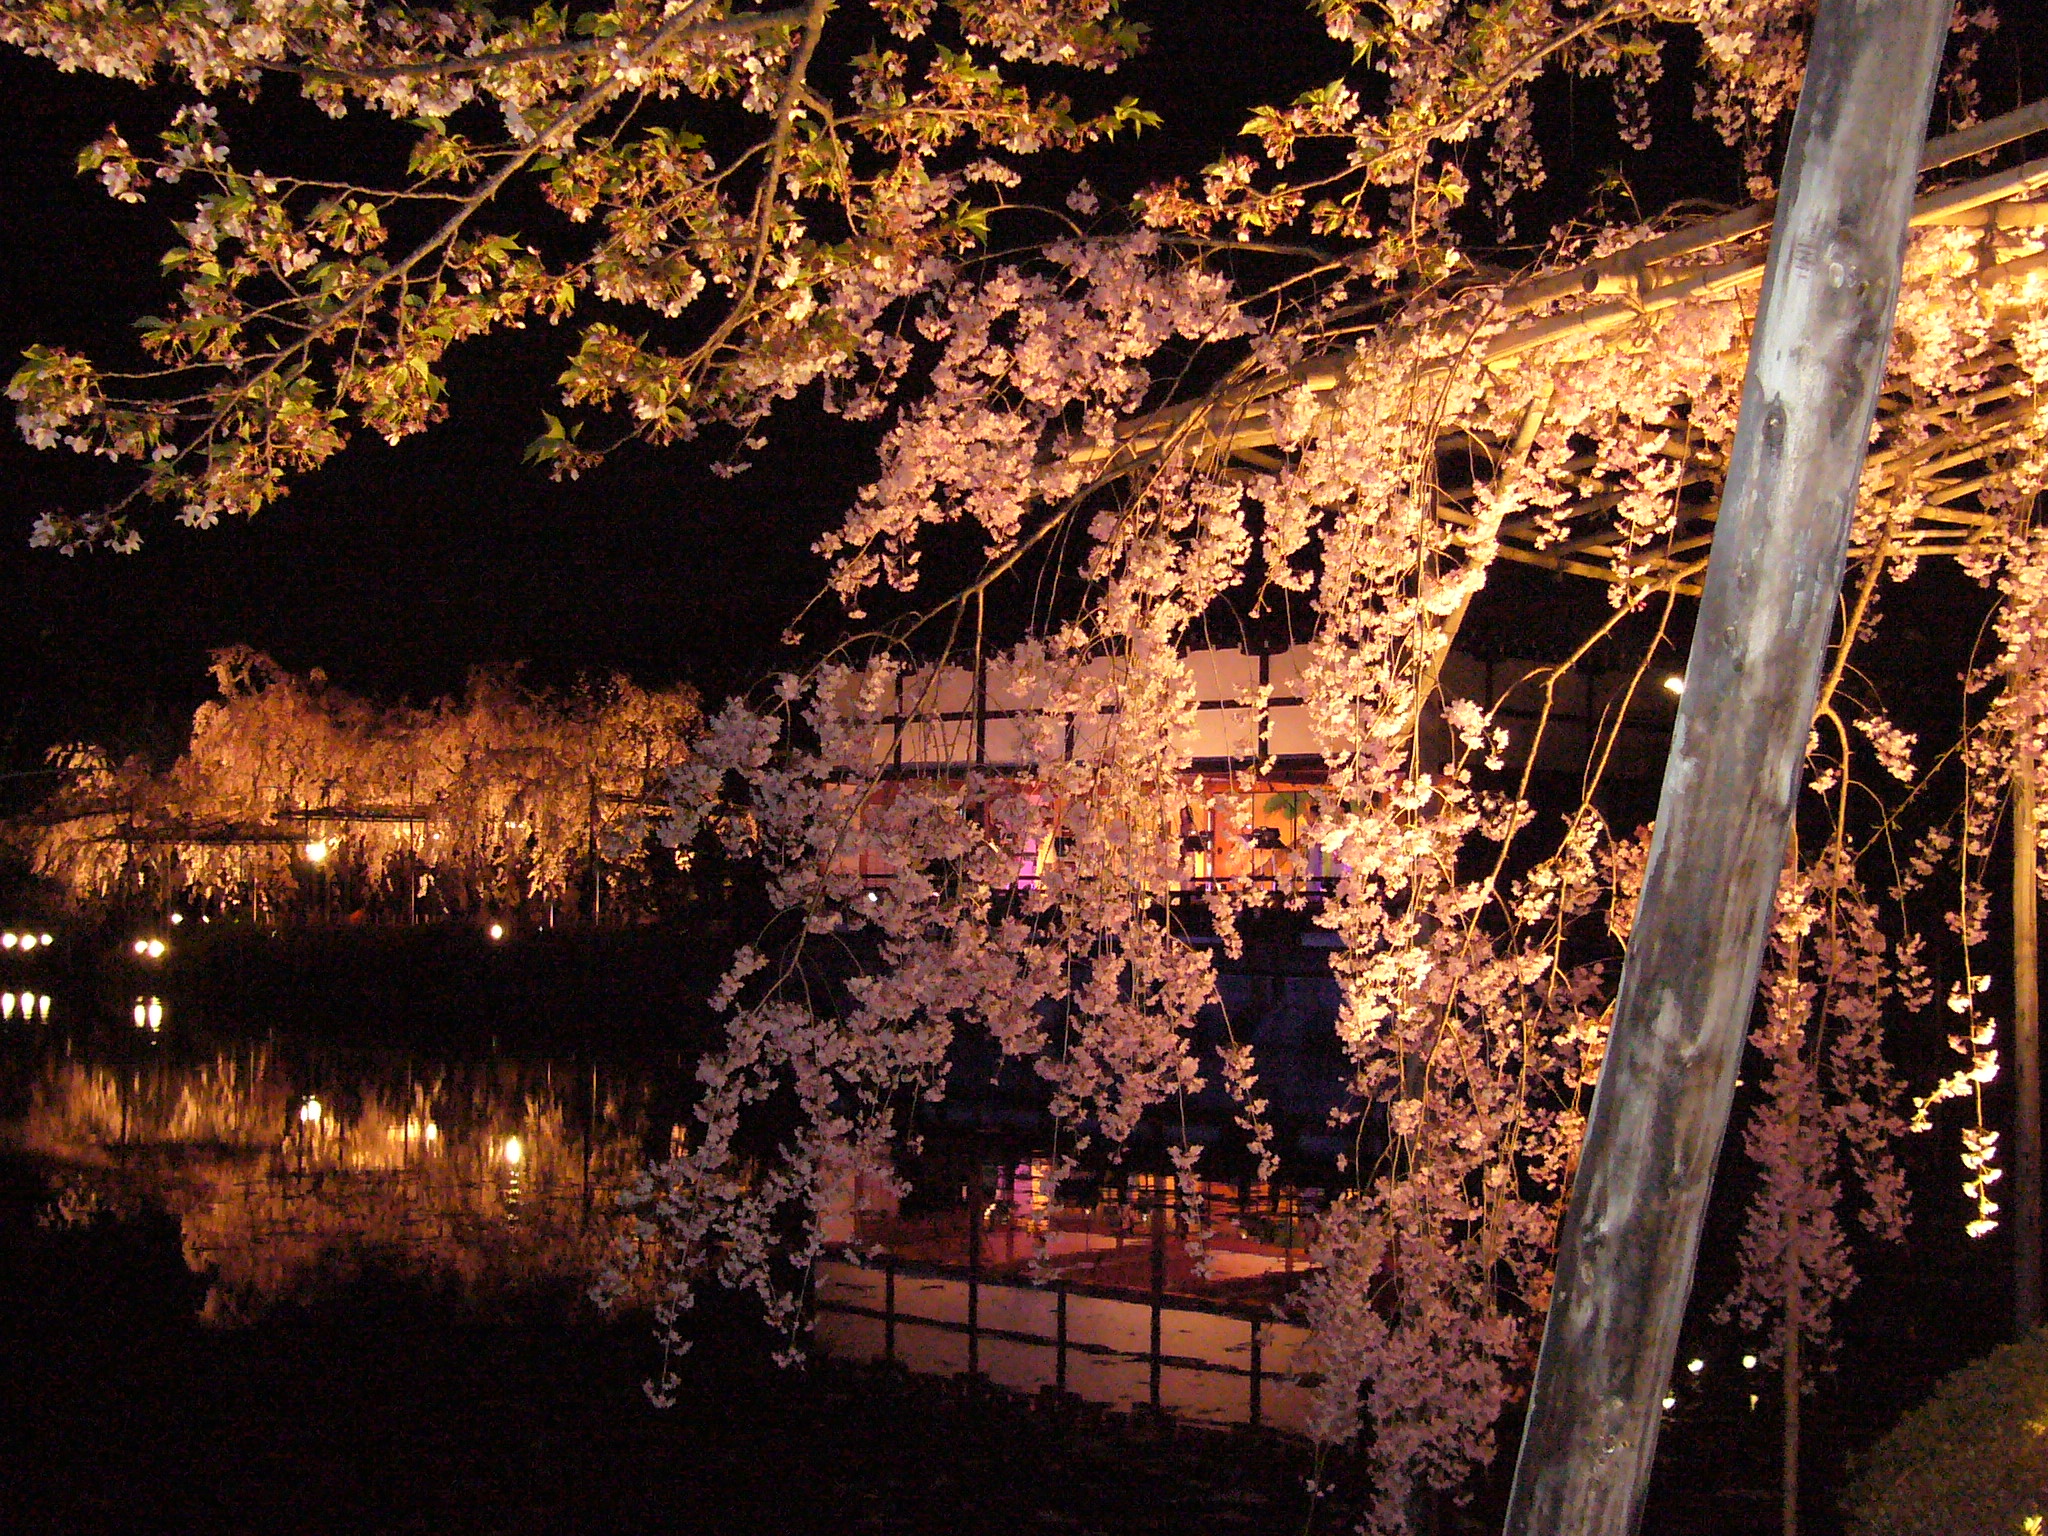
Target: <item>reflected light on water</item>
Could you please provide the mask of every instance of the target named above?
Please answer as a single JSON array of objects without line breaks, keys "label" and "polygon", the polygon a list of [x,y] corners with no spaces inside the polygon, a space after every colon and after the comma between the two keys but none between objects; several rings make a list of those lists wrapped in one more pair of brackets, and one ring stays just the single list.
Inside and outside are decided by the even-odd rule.
[{"label": "reflected light on water", "polygon": [[[308,1303],[373,1270],[479,1296],[557,1283],[581,1289],[614,1240],[613,1195],[640,1167],[659,1068],[597,1082],[588,1064],[544,1057],[475,1059],[251,1040],[197,1050],[209,1033],[202,1018],[174,1052],[98,1057],[94,1034],[37,1034],[0,1061],[0,1136],[43,1167],[53,1189],[99,1195],[123,1209],[154,1206],[177,1218],[187,1265],[208,1282],[204,1318],[223,1326],[254,1320],[276,1305]],[[134,996],[128,1040],[168,1045],[172,1032],[149,1033],[152,1001],[159,1025],[168,1023],[164,1000]]]},{"label": "reflected light on water", "polygon": [[164,1006],[160,998],[152,996],[145,998],[137,998],[133,1006],[132,1015],[135,1026],[153,1033],[160,1031],[165,1015]]}]

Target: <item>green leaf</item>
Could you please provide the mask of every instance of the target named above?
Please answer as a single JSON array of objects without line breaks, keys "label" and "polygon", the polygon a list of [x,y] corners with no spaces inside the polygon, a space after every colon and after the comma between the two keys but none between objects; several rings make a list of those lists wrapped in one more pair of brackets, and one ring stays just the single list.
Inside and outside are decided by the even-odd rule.
[{"label": "green leaf", "polygon": [[954,229],[984,243],[989,238],[989,219],[994,208],[962,204],[956,206],[951,215],[949,222]]},{"label": "green leaf", "polygon": [[1142,108],[1135,97],[1127,96],[1117,103],[1109,115],[1109,123],[1105,130],[1106,136],[1113,139],[1124,126],[1131,127],[1135,135],[1148,128],[1157,128],[1163,125],[1163,119],[1158,114]]},{"label": "green leaf", "polygon": [[572,427],[566,427],[560,418],[550,413],[542,413],[548,428],[543,434],[528,445],[524,452],[523,462],[529,463],[550,462],[574,442],[581,430],[581,422]]}]

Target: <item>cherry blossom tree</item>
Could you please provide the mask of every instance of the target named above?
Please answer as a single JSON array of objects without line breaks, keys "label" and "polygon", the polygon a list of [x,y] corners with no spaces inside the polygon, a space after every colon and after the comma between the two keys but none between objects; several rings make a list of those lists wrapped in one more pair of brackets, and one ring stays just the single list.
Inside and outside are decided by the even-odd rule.
[{"label": "cherry blossom tree", "polygon": [[[705,1283],[751,1291],[796,1347],[835,1199],[895,1187],[911,1105],[943,1094],[955,1047],[977,1036],[1043,1081],[1063,1162],[1118,1154],[1142,1120],[1219,1073],[1257,1157],[1273,1156],[1256,1060],[1239,1044],[1205,1064],[1192,1037],[1216,984],[1213,952],[1184,942],[1193,904],[1231,955],[1248,909],[1290,906],[1333,934],[1351,1153],[1306,1292],[1322,1441],[1368,1436],[1374,1529],[1401,1530],[1422,1498],[1468,1486],[1527,1376],[1646,843],[1597,809],[1631,707],[1699,574],[1715,481],[1733,435],[1767,210],[1689,245],[1666,222],[1589,222],[1560,232],[1533,281],[1514,281],[1473,244],[1547,175],[1535,93],[1558,75],[1605,81],[1631,143],[1652,132],[1651,91],[1676,48],[1698,59],[1696,104],[1766,195],[1775,129],[1797,100],[1809,7],[1789,0],[1312,6],[1354,67],[1290,102],[1252,107],[1241,147],[1116,209],[1083,182],[1038,200],[1058,156],[1152,124],[1149,107],[1100,88],[1145,36],[1112,0],[894,0],[764,11],[711,2],[509,14],[331,3],[223,7],[17,5],[0,35],[65,67],[181,84],[192,99],[146,149],[111,131],[82,161],[121,200],[188,199],[166,265],[178,290],[132,368],[39,347],[10,385],[27,436],[137,466],[125,499],[43,519],[41,543],[133,547],[149,500],[198,525],[261,508],[365,428],[396,440],[442,417],[449,350],[496,328],[573,318],[562,405],[531,452],[558,475],[581,474],[617,445],[713,435],[736,471],[797,394],[877,428],[876,473],[817,551],[844,643],[817,643],[756,698],[728,703],[678,762],[677,730],[576,717],[580,739],[640,730],[667,745],[670,840],[760,861],[775,916],[737,955],[714,999],[729,1033],[701,1064],[694,1134],[637,1183],[618,1275],[657,1273],[666,1342]],[[1828,833],[1788,866],[1754,1046],[1764,1076],[1744,1142],[1760,1171],[1729,1314],[1795,1353],[1850,1291],[1844,1178],[1880,1237],[1906,1217],[1891,1145],[1906,1117],[1880,1038],[1928,1005],[1926,943],[1869,895],[1909,818],[1913,881],[1960,866],[1953,927],[1973,955],[1986,933],[1982,868],[2013,742],[2037,737],[2043,542],[2029,526],[2048,430],[2031,403],[2048,374],[2042,224],[1979,219],[1966,198],[1912,236],[1885,411],[1856,526],[1857,575],[1818,723],[1809,813]],[[532,726],[493,684],[427,721],[378,724],[277,679],[229,697],[195,731],[192,775],[256,802],[334,794],[336,756],[376,765],[349,797],[395,801],[401,762],[462,805],[463,869],[520,869],[529,894],[561,890],[576,864],[574,786],[518,800]],[[1219,621],[1299,600],[1314,632],[1301,689],[1324,773],[1259,876],[1192,878],[1182,848],[1199,703],[1190,654]],[[1964,748],[1958,831],[1924,789],[1852,803],[1850,787],[1924,767],[1849,660],[1962,497],[2004,651]],[[1611,615],[1535,679],[1534,739],[1513,739],[1502,699],[1447,696],[1445,658],[1511,548],[1607,580]],[[323,110],[375,112],[411,125],[409,163],[382,182],[268,173],[228,140],[210,98],[289,78]],[[1531,788],[1573,664],[1623,634],[1641,647],[1560,816]],[[898,771],[906,740],[959,728],[949,663],[1000,691],[1017,749],[1002,772],[957,752],[927,773]],[[1919,1105],[1979,1091],[1997,1066],[1975,967],[1954,991],[1966,1068]],[[987,598],[1031,584],[1052,593],[1010,634],[990,629]],[[1987,1231],[1996,1140],[1979,1118],[1964,1151]],[[129,772],[81,755],[77,797],[102,816]],[[925,556],[966,537],[976,573],[934,591]],[[1970,10],[1953,51],[1965,118],[1970,54],[1993,18]],[[1193,1207],[1200,1150],[1184,1142],[1171,1161]],[[1255,747],[1230,772],[1244,794],[1270,769]],[[1596,570],[1580,527],[1590,505],[1604,518]],[[105,855],[78,852],[75,882],[102,881]],[[501,831],[521,819],[534,851],[514,858]]]},{"label": "cherry blossom tree", "polygon": [[134,760],[117,769],[95,748],[64,748],[57,756],[65,778],[46,805],[24,821],[32,868],[85,905],[143,893],[155,904],[177,899],[273,912],[295,907],[314,868],[388,910],[462,911],[574,908],[643,870],[670,776],[686,759],[701,717],[691,689],[644,690],[618,676],[563,693],[525,687],[508,671],[479,671],[462,697],[421,708],[380,708],[329,684],[322,674],[294,675],[260,653],[238,646],[215,654],[218,697],[197,710],[186,751],[161,774]]}]

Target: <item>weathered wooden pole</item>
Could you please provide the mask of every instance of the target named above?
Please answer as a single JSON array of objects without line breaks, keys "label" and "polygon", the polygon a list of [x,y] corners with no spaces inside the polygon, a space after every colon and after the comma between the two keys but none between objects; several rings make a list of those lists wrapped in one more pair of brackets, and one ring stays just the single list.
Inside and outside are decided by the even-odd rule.
[{"label": "weathered wooden pole", "polygon": [[1825,652],[1838,602],[1851,517],[1892,326],[1910,201],[1950,8],[1949,0],[1822,0],[1790,146],[1734,444],[1640,904],[1560,1247],[1556,1279],[1507,1520],[1509,1536],[1625,1536],[1637,1530],[1711,1180],[1728,1117]]},{"label": "weathered wooden pole", "polygon": [[2013,771],[2014,1043],[2015,1069],[2014,1202],[2015,1328],[2022,1338],[2042,1323],[2042,1092],[2040,1036],[2036,793],[2037,765],[2024,751],[2018,752]]}]

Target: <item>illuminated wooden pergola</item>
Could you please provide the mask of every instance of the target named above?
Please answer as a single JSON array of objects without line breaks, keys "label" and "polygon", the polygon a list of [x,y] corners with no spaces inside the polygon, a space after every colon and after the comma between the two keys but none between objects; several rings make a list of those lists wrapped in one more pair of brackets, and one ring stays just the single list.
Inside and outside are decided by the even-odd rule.
[{"label": "illuminated wooden pergola", "polygon": [[[1774,203],[1761,203],[1687,224],[1607,257],[1525,280],[1471,311],[1474,323],[1487,315],[1521,316],[1556,305],[1556,312],[1513,322],[1482,343],[1483,365],[1508,388],[1524,379],[1531,406],[1539,410],[1544,384],[1538,349],[1567,340],[1607,336],[1616,347],[1654,343],[1654,317],[1687,304],[1719,298],[1762,283]],[[1868,461],[1886,486],[1912,490],[1920,502],[1912,519],[1889,530],[1893,553],[1929,557],[1964,555],[1986,543],[1997,523],[1977,497],[2005,471],[2014,429],[2039,407],[2012,353],[2009,328],[1982,366],[1992,382],[1966,396],[1928,402],[1891,390],[1880,399],[1878,437]],[[1499,558],[1559,573],[1697,595],[1712,537],[1724,464],[1718,451],[1688,439],[1676,415],[1666,423],[1643,423],[1646,433],[1669,428],[1674,441],[1662,451],[1682,462],[1680,519],[1668,538],[1652,549],[1630,551],[1634,570],[1617,570],[1623,535],[1610,514],[1622,495],[1589,457],[1566,466],[1578,479],[1576,500],[1543,518],[1517,516],[1501,528]],[[1190,445],[1234,474],[1268,477],[1282,468],[1269,408],[1301,387],[1328,394],[1342,383],[1350,354],[1340,349],[1311,358],[1288,372],[1252,378],[1233,377],[1203,398],[1146,416],[1124,432],[1111,456],[1086,448],[1077,457],[1100,463],[1103,479],[1137,468],[1171,444]],[[2048,229],[2048,157],[1929,191],[1915,201],[1913,225]],[[1513,451],[1512,443],[1453,423],[1438,440],[1438,515],[1450,523],[1469,522],[1470,462],[1498,463]],[[1921,167],[1924,176],[2048,132],[2048,100],[1928,143]],[[1984,265],[1970,280],[1990,290],[2048,266],[2048,251]]]}]

